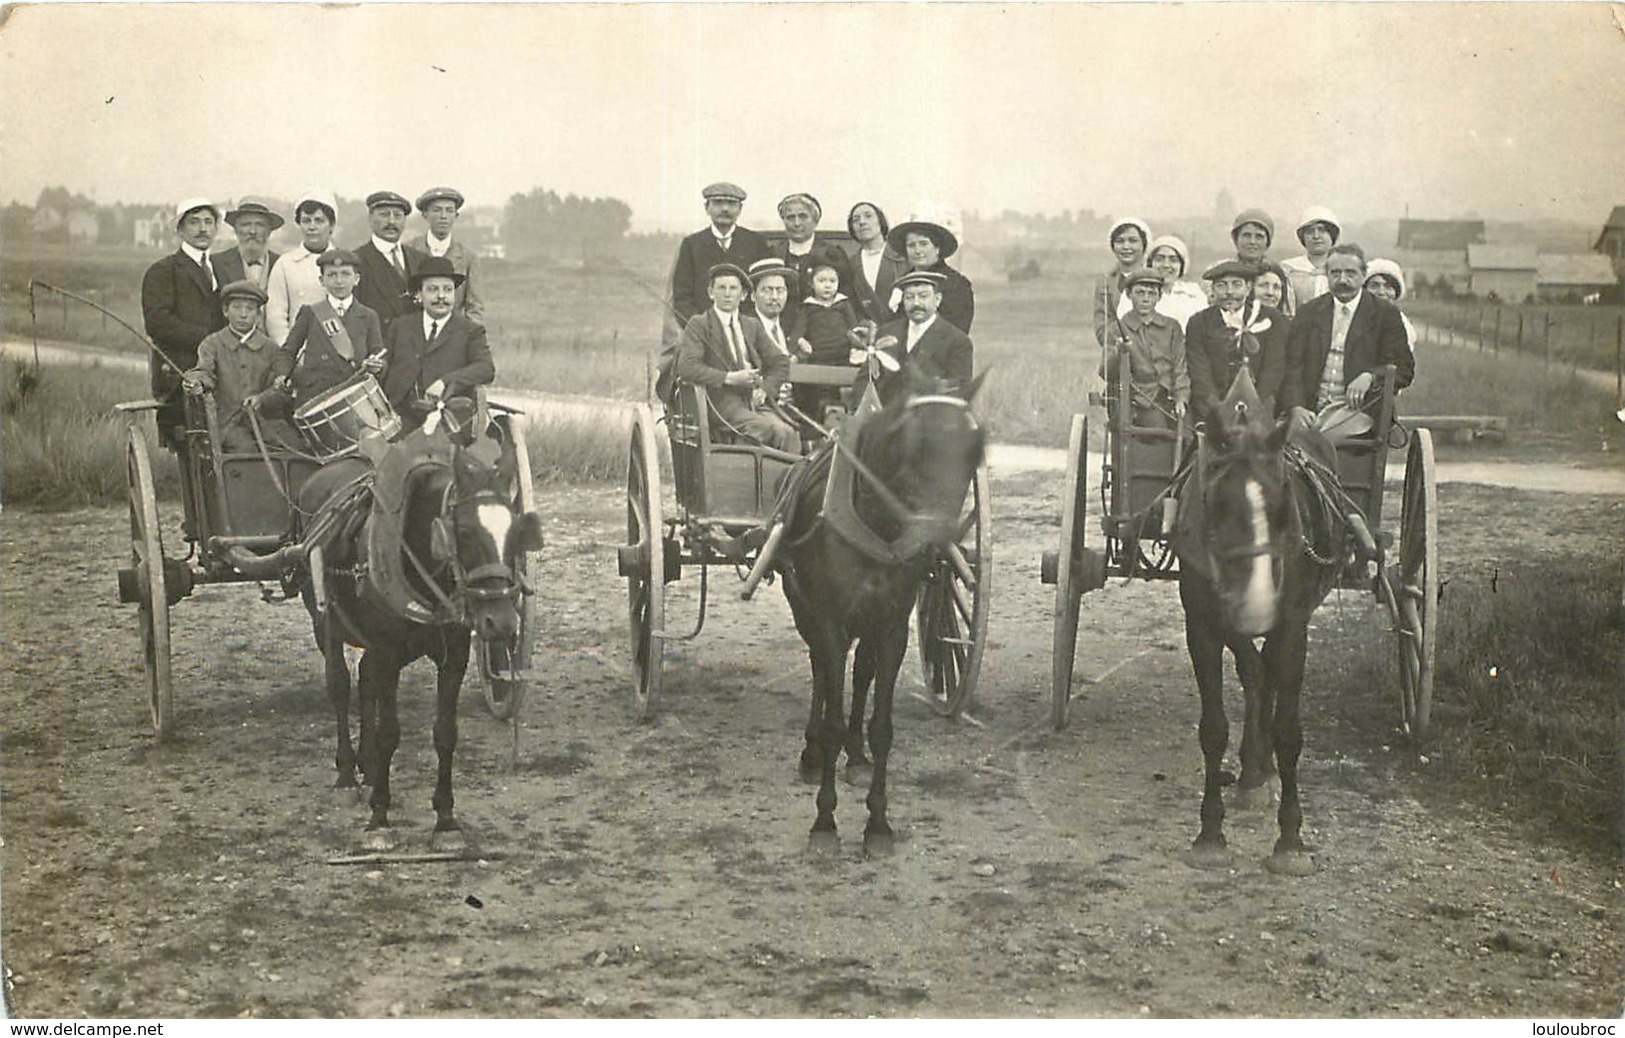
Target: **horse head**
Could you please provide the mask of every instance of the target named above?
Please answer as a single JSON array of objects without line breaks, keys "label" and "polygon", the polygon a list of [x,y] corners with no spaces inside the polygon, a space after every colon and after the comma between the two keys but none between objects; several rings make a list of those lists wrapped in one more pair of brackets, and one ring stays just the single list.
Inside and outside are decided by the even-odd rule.
[{"label": "horse head", "polygon": [[1243,365],[1209,426],[1198,454],[1199,491],[1205,512],[1201,537],[1212,581],[1229,628],[1249,638],[1271,631],[1280,618],[1286,546],[1295,528],[1284,450],[1289,423],[1274,421],[1270,401],[1259,399],[1248,369]]},{"label": "horse head", "polygon": [[978,376],[961,395],[905,366],[905,386],[861,432],[855,449],[880,482],[876,492],[890,511],[889,521],[875,523],[878,532],[886,526],[885,537],[921,545],[942,545],[957,536],[966,494],[985,453],[985,434],[970,405],[985,376]]}]

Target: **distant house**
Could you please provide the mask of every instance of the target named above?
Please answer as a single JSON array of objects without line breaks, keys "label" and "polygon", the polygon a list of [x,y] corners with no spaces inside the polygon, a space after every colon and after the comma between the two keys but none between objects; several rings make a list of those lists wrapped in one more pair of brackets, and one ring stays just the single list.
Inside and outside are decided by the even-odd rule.
[{"label": "distant house", "polygon": [[1625,204],[1614,207],[1592,249],[1609,259],[1617,281],[1625,281]]},{"label": "distant house", "polygon": [[1401,264],[1418,295],[1443,294],[1465,294],[1472,290],[1468,253],[1470,247],[1485,241],[1485,223],[1481,220],[1421,220],[1401,219],[1398,226],[1394,259]]},{"label": "distant house", "polygon": [[132,221],[133,231],[133,243],[137,248],[166,249],[172,244],[172,225],[167,211],[155,210],[147,214],[135,216]]},{"label": "distant house", "polygon": [[1471,293],[1481,298],[1493,298],[1510,303],[1519,303],[1535,295],[1537,282],[1537,254],[1533,245],[1471,244],[1468,248],[1468,261]]},{"label": "distant house", "polygon": [[99,235],[99,220],[96,211],[85,209],[76,209],[69,212],[64,219],[68,241],[76,243],[95,243]]},{"label": "distant house", "polygon": [[1599,298],[1618,285],[1618,278],[1609,257],[1592,253],[1578,254],[1542,254],[1537,257],[1537,294],[1543,302],[1582,302]]},{"label": "distant house", "polygon": [[61,230],[65,223],[65,216],[62,210],[53,205],[41,205],[36,208],[30,222],[31,229],[36,236],[45,236]]}]

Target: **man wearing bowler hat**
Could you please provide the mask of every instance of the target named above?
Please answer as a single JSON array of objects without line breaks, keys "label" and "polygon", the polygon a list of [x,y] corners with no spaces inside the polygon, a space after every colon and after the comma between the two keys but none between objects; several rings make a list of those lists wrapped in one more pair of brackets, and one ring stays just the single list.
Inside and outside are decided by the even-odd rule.
[{"label": "man wearing bowler hat", "polygon": [[671,277],[671,305],[677,321],[675,328],[668,328],[667,341],[671,341],[689,320],[709,307],[710,269],[717,264],[728,263],[744,270],[757,260],[770,255],[767,243],[759,233],[737,225],[747,193],[737,185],[729,182],[716,182],[702,189],[705,211],[709,220],[707,227],[684,238],[679,248]]},{"label": "man wearing bowler hat", "polygon": [[404,244],[402,238],[406,221],[412,209],[411,203],[403,196],[391,191],[378,191],[367,196],[368,219],[373,233],[368,241],[353,249],[360,264],[360,281],[355,290],[356,299],[377,312],[385,328],[389,328],[394,320],[414,309],[410,280],[428,256]]},{"label": "man wearing bowler hat", "polygon": [[405,431],[420,426],[439,400],[455,396],[475,398],[475,386],[492,384],[494,368],[484,326],[455,310],[456,290],[465,280],[448,258],[424,256],[414,270],[409,286],[421,304],[421,312],[414,311],[400,316],[390,325],[386,338],[388,364],[382,384],[387,399],[401,417]]},{"label": "man wearing bowler hat", "polygon": [[750,279],[744,269],[728,262],[711,267],[707,292],[713,306],[690,320],[683,330],[676,361],[676,376],[685,382],[707,389],[715,432],[737,433],[766,446],[790,453],[799,452],[800,440],[796,431],[766,408],[766,401],[775,400],[788,377],[789,357],[767,338],[758,319],[739,313]]},{"label": "man wearing bowler hat", "polygon": [[183,373],[196,365],[199,342],[227,324],[217,295],[221,282],[208,252],[217,232],[220,211],[206,198],[192,198],[178,203],[175,228],[181,243],[175,252],[155,261],[142,276],[141,297],[145,331],[169,362],[154,353],[148,356],[153,394],[162,404],[157,413],[159,436],[164,445],[178,452],[185,452],[184,407],[179,390]]},{"label": "man wearing bowler hat", "polygon": [[900,309],[904,317],[880,327],[876,344],[898,362],[896,373],[883,366],[876,388],[883,403],[896,393],[902,368],[911,367],[917,373],[940,383],[943,391],[962,396],[968,394],[974,373],[974,348],[970,337],[940,314],[947,278],[937,271],[913,270],[897,279],[895,287],[900,296]]},{"label": "man wearing bowler hat", "polygon": [[268,286],[271,271],[280,255],[269,249],[269,236],[284,224],[283,218],[262,201],[246,196],[236,207],[226,212],[223,220],[233,229],[237,244],[210,257],[223,285],[245,280],[262,289]]},{"label": "man wearing bowler hat", "polygon": [[457,289],[455,308],[466,317],[483,323],[484,305],[480,290],[481,281],[477,252],[452,236],[452,229],[465,202],[464,196],[454,188],[441,186],[424,191],[416,200],[416,208],[429,224],[426,233],[412,239],[407,245],[429,256],[443,257],[451,261],[455,270],[464,277]]}]

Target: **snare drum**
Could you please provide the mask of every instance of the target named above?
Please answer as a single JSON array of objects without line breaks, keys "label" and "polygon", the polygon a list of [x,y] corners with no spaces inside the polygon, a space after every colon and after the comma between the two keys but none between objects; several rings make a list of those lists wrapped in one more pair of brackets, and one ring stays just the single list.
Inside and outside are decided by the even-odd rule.
[{"label": "snare drum", "polygon": [[315,453],[329,461],[355,453],[361,433],[373,429],[389,440],[399,433],[401,426],[399,416],[394,413],[377,381],[369,374],[352,379],[300,405],[293,413],[293,421]]}]

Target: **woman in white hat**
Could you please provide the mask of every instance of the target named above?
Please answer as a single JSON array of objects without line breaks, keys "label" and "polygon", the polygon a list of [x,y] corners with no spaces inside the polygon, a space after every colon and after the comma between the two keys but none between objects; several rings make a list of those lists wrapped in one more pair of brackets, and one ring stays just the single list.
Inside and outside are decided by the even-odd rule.
[{"label": "woman in white hat", "polygon": [[1190,252],[1183,240],[1173,235],[1163,235],[1152,239],[1147,254],[1147,266],[1164,277],[1164,292],[1156,307],[1156,311],[1178,322],[1183,331],[1192,315],[1208,306],[1210,301],[1200,284],[1183,279],[1189,267]]},{"label": "woman in white hat", "polygon": [[1133,217],[1123,217],[1114,222],[1109,234],[1109,242],[1116,263],[1114,267],[1096,278],[1093,290],[1093,319],[1096,342],[1104,345],[1109,324],[1113,324],[1132,309],[1125,279],[1136,271],[1144,268],[1152,232],[1144,221]]},{"label": "woman in white hat", "polygon": [[294,319],[302,306],[317,304],[326,298],[327,292],[321,282],[317,258],[330,247],[336,223],[336,201],[330,193],[309,191],[297,201],[294,218],[302,237],[301,245],[280,257],[271,270],[266,290],[268,298],[265,308],[265,329],[279,346],[286,341]]},{"label": "woman in white hat", "polygon": [[[1373,296],[1391,303],[1397,308],[1405,292],[1405,281],[1402,269],[1397,262],[1383,257],[1368,261],[1364,289]],[[1401,310],[1401,317],[1413,354],[1417,339],[1414,327]]]},{"label": "woman in white hat", "polygon": [[1297,237],[1305,249],[1305,254],[1285,259],[1281,264],[1290,281],[1290,296],[1299,305],[1327,292],[1329,287],[1325,271],[1326,257],[1341,235],[1340,221],[1330,209],[1320,206],[1311,206],[1303,211],[1296,231]]}]

